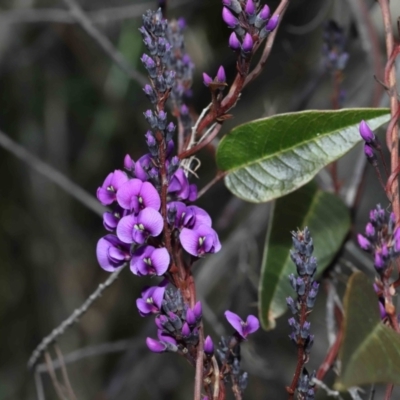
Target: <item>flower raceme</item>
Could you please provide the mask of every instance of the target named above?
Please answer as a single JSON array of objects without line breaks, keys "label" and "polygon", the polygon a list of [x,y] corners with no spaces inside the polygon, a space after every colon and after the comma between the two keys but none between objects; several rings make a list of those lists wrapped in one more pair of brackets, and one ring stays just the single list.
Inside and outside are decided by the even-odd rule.
[{"label": "flower raceme", "polygon": [[[130,157],[126,155],[124,162],[127,171],[117,170],[108,175],[102,186],[97,190],[97,197],[102,204],[114,206],[114,211],[103,214],[103,223],[106,229],[116,235],[108,235],[100,240],[97,247],[97,255],[100,266],[107,271],[112,271],[126,262],[131,260],[131,272],[140,275],[148,275],[137,267],[137,255],[144,250],[135,246],[145,245],[152,238],[157,238],[162,232],[164,225],[163,219],[160,213],[161,200],[157,187],[150,181],[151,177],[147,176],[148,181],[143,181],[134,174],[139,170],[139,174],[143,179],[142,168],[136,168],[140,161],[135,163]],[[167,205],[167,219],[170,226],[180,232],[179,237],[182,247],[191,255],[199,257],[207,253],[214,253],[220,250],[221,246],[217,233],[211,228],[212,222],[207,212],[199,207],[192,205],[188,205],[183,201],[193,201],[197,196],[197,186],[189,183],[183,169],[179,168],[170,176],[169,196],[170,200]],[[156,275],[162,275],[166,272],[165,265],[161,268],[149,265],[149,271]],[[131,251],[127,245],[133,245]],[[163,254],[167,254],[165,248]],[[167,260],[166,255],[163,260]]]}]

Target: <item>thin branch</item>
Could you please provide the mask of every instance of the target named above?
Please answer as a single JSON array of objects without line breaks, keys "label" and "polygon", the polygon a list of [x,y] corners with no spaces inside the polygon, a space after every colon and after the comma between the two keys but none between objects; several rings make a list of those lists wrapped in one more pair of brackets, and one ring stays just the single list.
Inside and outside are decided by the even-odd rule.
[{"label": "thin branch", "polygon": [[[0,13],[0,23],[53,23],[74,24],[78,22],[76,20],[68,11],[57,9],[40,8],[36,9],[14,9]],[[126,6],[105,8],[98,11],[87,12],[87,16],[93,24],[105,24],[138,17],[148,9],[156,7],[158,3],[156,2],[142,2],[142,3]],[[181,6],[190,2],[192,0],[174,0],[169,6],[170,9]]]},{"label": "thin branch", "polygon": [[[260,75],[269,56],[273,46],[275,39],[275,37],[278,31],[278,25],[273,32],[271,32],[266,41],[264,49],[260,59],[258,63],[254,68],[248,75],[245,80],[243,87],[247,86],[251,82]],[[282,0],[281,2],[275,11],[274,15],[279,15],[279,25],[282,20],[282,18],[289,4],[289,0]]]},{"label": "thin branch", "polygon": [[327,396],[333,397],[339,400],[343,400],[343,399],[338,391],[331,390],[328,386],[321,381],[321,380],[314,378],[313,381],[314,384],[318,387],[322,389],[326,392]]},{"label": "thin branch", "polygon": [[114,46],[110,40],[97,29],[79,5],[75,0],[62,0],[68,6],[72,16],[74,17],[79,24],[86,32],[90,36],[94,39],[96,43],[100,46],[107,56],[111,58],[117,66],[133,80],[137,82],[140,86],[144,86],[147,82],[147,78],[133,68],[122,53]]},{"label": "thin branch", "polygon": [[197,347],[196,366],[194,390],[194,400],[201,400],[201,392],[203,385],[203,374],[204,344],[204,338],[203,325],[201,322],[198,330],[199,334],[199,339]]},{"label": "thin branch", "polygon": [[226,176],[227,172],[223,171],[217,171],[217,172],[214,178],[203,187],[198,193],[197,199],[198,199],[206,193],[211,187],[222,179]]},{"label": "thin branch", "polygon": [[112,273],[104,283],[100,284],[96,290],[92,293],[82,305],[81,307],[77,309],[65,320],[47,336],[44,338],[34,351],[31,356],[29,360],[27,365],[30,370],[36,363],[41,355],[47,348],[47,347],[66,331],[66,329],[75,323],[89,308],[95,300],[97,300],[108,287],[111,286],[118,277],[121,272],[127,265],[127,263]]},{"label": "thin branch", "polygon": [[47,350],[44,355],[45,357],[48,372],[58,397],[61,400],[66,400],[65,396],[64,396],[62,387],[59,383],[52,364],[52,360]]},{"label": "thin branch", "polygon": [[[43,387],[43,383],[40,374],[40,372],[36,370],[34,376],[35,384],[36,388],[37,398],[39,400],[45,400],[45,396]],[[44,367],[46,367],[45,363],[41,365]]]},{"label": "thin branch", "polygon": [[[114,342],[108,343],[103,343],[99,345],[91,346],[86,347],[72,352],[64,356],[64,361],[65,365],[74,363],[86,358],[119,352],[122,352],[132,348],[139,344],[142,344],[141,340],[135,339],[130,339],[128,340],[122,340]],[[46,364],[42,363],[37,365],[34,372],[40,374],[47,371]],[[55,370],[61,368],[61,363],[57,360],[53,361],[53,366]]]},{"label": "thin branch", "polygon": [[27,164],[32,169],[36,171],[57,185],[70,195],[80,202],[99,216],[103,215],[105,209],[95,198],[56,169],[45,163],[10,138],[10,137],[0,130],[0,146],[2,147]]},{"label": "thin branch", "polygon": [[65,364],[63,355],[61,351],[61,350],[57,344],[54,344],[54,347],[61,370],[64,382],[64,384],[67,390],[68,394],[70,400],[77,400],[77,398],[74,392],[71,384],[69,378],[67,370]]}]

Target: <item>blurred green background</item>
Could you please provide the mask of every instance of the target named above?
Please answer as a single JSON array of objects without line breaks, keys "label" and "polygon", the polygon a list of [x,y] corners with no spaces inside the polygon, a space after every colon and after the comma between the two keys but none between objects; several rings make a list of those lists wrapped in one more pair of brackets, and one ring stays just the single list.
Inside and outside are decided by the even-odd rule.
[{"label": "blurred green background", "polygon": [[[147,126],[142,113],[151,107],[141,88],[112,63],[92,38],[73,22],[63,2],[52,0],[0,0],[0,134],[0,183],[0,400],[37,398],[34,375],[25,368],[28,358],[41,339],[77,308],[108,275],[96,265],[95,248],[98,239],[105,234],[99,214],[101,210],[94,197],[96,190],[110,171],[121,167],[126,152],[136,159],[146,152],[144,136]],[[349,63],[343,84],[347,94],[345,106],[371,106],[377,98],[373,57],[378,59],[383,46],[377,45],[378,53],[368,52],[361,32],[367,21],[360,19],[361,6],[372,16],[371,24],[376,40],[380,38],[381,27],[373,1],[317,0],[298,0],[291,3],[280,28],[271,56],[261,76],[245,90],[230,120],[223,128],[224,133],[237,124],[272,114],[303,109],[331,107],[332,78],[320,71],[323,22],[333,17],[343,26],[348,37]],[[175,355],[151,355],[145,345],[145,337],[156,335],[153,321],[138,317],[135,302],[147,280],[135,277],[127,269],[91,308],[84,317],[61,337],[58,344],[65,357],[76,361],[67,365],[72,385],[79,399],[192,399],[193,370]],[[200,296],[205,302],[206,331],[217,341],[218,335],[230,332],[222,314],[228,308],[241,314],[256,313],[257,284],[269,205],[247,205],[232,198],[220,182],[198,202],[211,213],[223,244],[222,253],[207,258],[195,266]],[[220,1],[168,0],[168,18],[185,17],[188,23],[186,46],[196,66],[190,109],[195,117],[209,103],[210,95],[201,78],[202,71],[214,77],[219,65],[224,65],[230,83],[235,75],[235,55],[227,46],[229,31],[222,22]],[[245,399],[287,399],[284,387],[290,382],[296,359],[295,351],[287,337],[289,330],[284,316],[274,332],[259,332],[244,346],[243,367],[251,376]],[[87,0],[79,2],[98,28],[122,52],[134,68],[145,73],[138,59],[144,50],[139,31],[142,9],[157,7],[156,3],[121,0]],[[309,369],[318,368],[327,348],[324,296],[322,292],[312,319],[316,340]],[[13,140],[10,145],[15,152],[18,144],[52,168],[49,173],[56,182],[62,182],[57,170],[86,192],[82,193],[71,187],[66,190],[36,171],[37,163],[31,159],[23,161],[3,147],[7,137]],[[368,168],[367,181],[374,193],[360,204],[358,227],[365,222],[365,212],[377,199],[385,203],[384,195],[376,191],[376,180]],[[212,153],[204,151],[199,155],[202,163],[198,183],[200,188],[213,177],[215,166]],[[46,399],[57,399],[49,377],[43,372],[41,379]],[[85,198],[90,207],[77,200],[74,194]],[[279,1],[271,0],[268,4],[274,11]],[[347,167],[343,164],[341,171],[343,178]]]}]

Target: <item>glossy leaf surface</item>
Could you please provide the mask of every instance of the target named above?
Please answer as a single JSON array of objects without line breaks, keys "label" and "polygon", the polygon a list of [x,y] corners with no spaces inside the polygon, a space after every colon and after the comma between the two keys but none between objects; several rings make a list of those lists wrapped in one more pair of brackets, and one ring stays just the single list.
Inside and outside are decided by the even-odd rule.
[{"label": "glossy leaf surface", "polygon": [[259,203],[278,198],[295,190],[311,180],[322,168],[341,157],[361,140],[358,130],[358,125],[363,118],[373,130],[390,120],[390,115],[388,109],[344,109],[335,111],[308,111],[284,114],[257,120],[238,126],[222,139],[217,150],[217,162],[220,169],[228,172],[225,181],[227,188],[238,197],[251,202]]}]

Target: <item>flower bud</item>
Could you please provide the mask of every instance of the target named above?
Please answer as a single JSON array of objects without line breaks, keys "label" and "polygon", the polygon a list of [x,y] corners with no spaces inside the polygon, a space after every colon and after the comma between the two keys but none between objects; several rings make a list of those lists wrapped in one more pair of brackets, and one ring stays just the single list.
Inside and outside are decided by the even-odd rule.
[{"label": "flower bud", "polygon": [[207,336],[204,342],[204,351],[206,355],[211,356],[213,355],[214,351],[214,345],[212,340],[210,336]]},{"label": "flower bud", "polygon": [[228,26],[229,27],[233,29],[234,28],[239,25],[239,21],[238,20],[231,12],[228,8],[224,7],[223,6],[222,17],[224,21]]},{"label": "flower bud", "polygon": [[242,10],[240,3],[238,0],[222,0],[223,5],[227,7],[233,11],[237,14],[239,14]]},{"label": "flower bud", "polygon": [[240,41],[239,41],[235,32],[232,32],[229,38],[229,47],[234,50],[239,50],[241,47]]},{"label": "flower bud", "polygon": [[254,15],[256,10],[253,0],[247,0],[245,8],[245,12],[249,15]]},{"label": "flower bud", "polygon": [[359,132],[361,136],[366,143],[371,144],[375,141],[375,135],[364,120],[362,120],[359,127]]},{"label": "flower bud", "polygon": [[274,15],[268,22],[265,28],[266,28],[266,30],[271,32],[272,31],[277,27],[279,20],[279,15]]},{"label": "flower bud", "polygon": [[223,66],[220,66],[217,73],[216,80],[221,83],[225,83],[226,81],[226,76],[225,71]]},{"label": "flower bud", "polygon": [[253,41],[252,36],[248,33],[247,32],[243,40],[242,49],[244,53],[249,53],[252,51],[253,47]]},{"label": "flower bud", "polygon": [[124,159],[124,168],[129,171],[133,171],[135,167],[135,163],[134,162],[130,156],[131,155],[127,154]]},{"label": "flower bud", "polygon": [[210,83],[214,82],[213,81],[213,80],[208,74],[204,73],[203,74],[203,81],[205,85],[206,86],[208,87]]},{"label": "flower bud", "polygon": [[360,234],[357,235],[357,240],[359,245],[362,249],[367,251],[370,250],[371,246],[371,244],[369,240],[362,235]]}]

